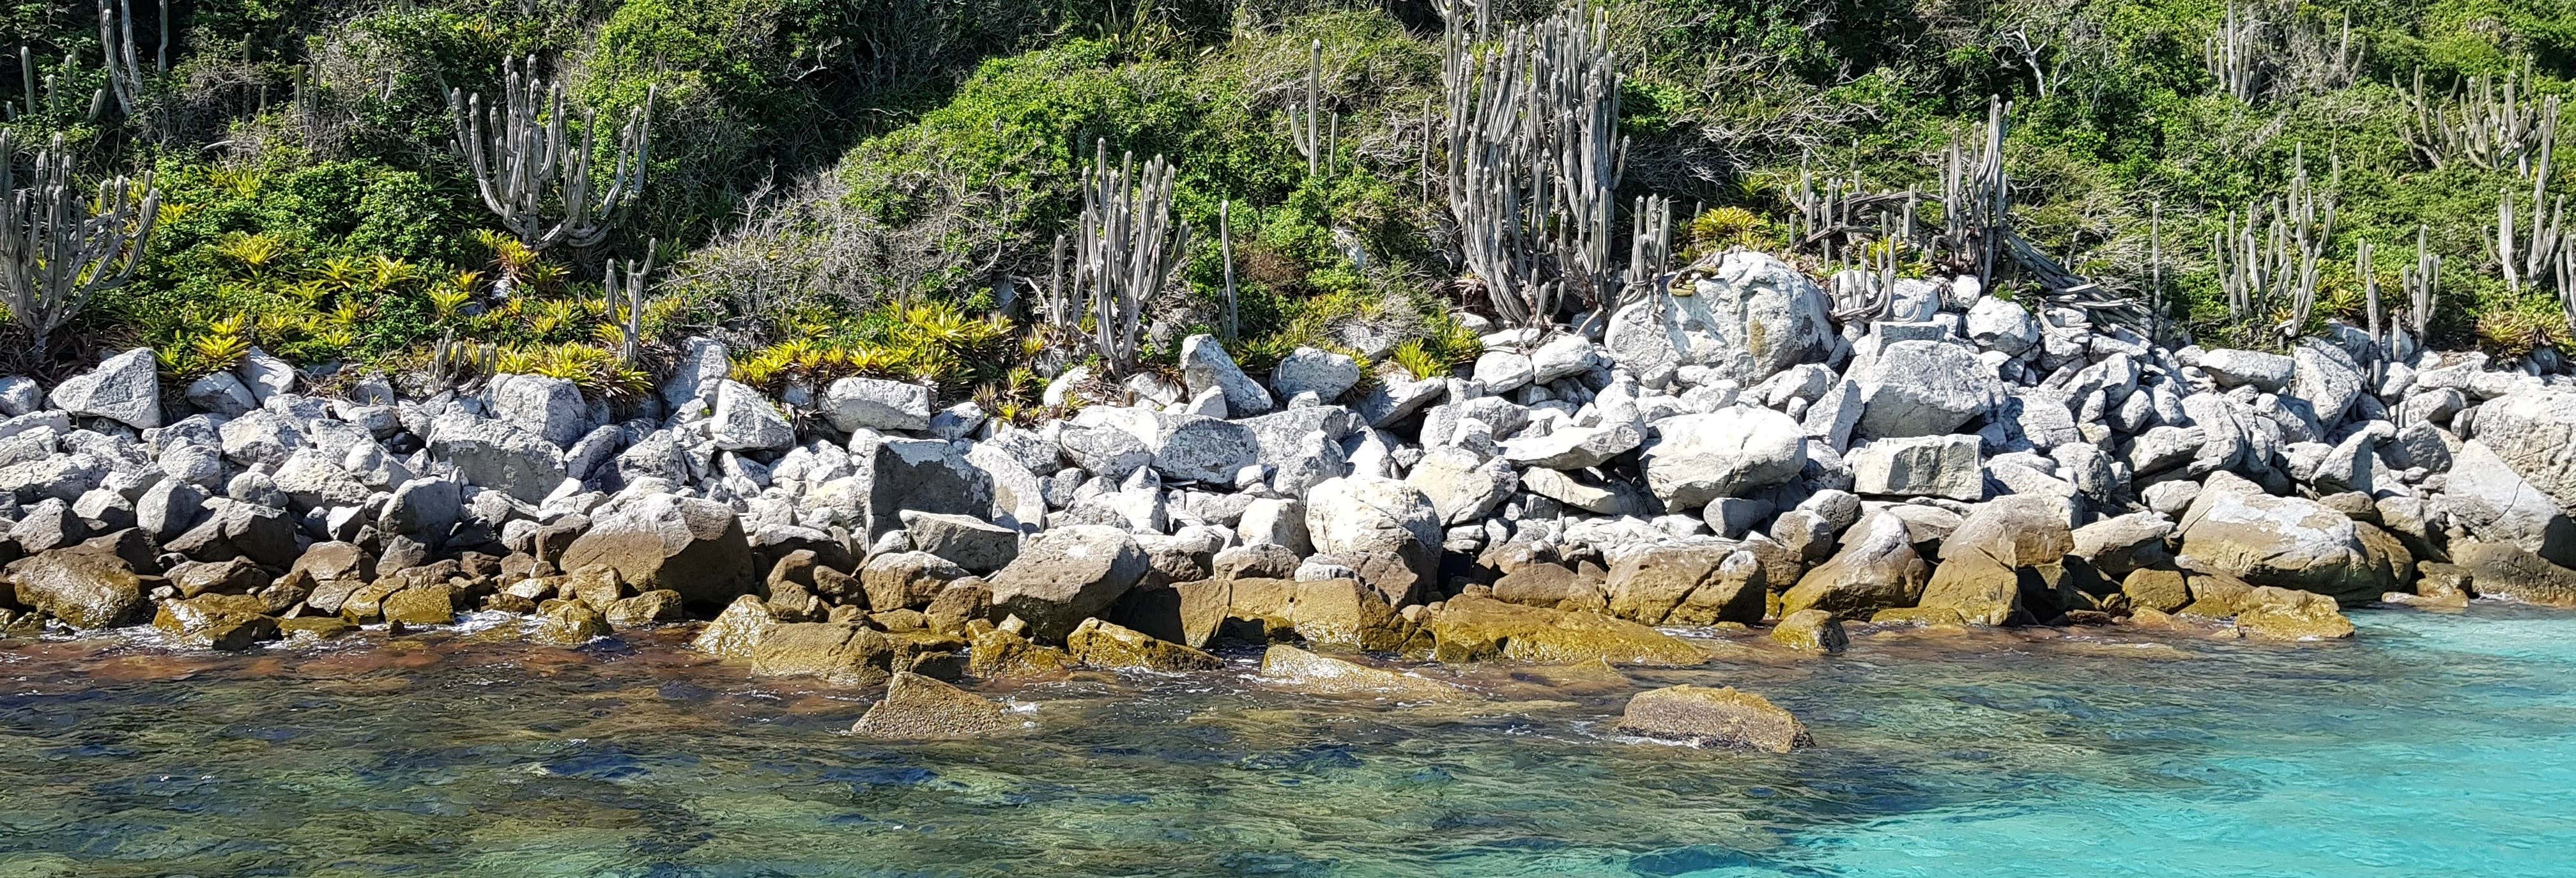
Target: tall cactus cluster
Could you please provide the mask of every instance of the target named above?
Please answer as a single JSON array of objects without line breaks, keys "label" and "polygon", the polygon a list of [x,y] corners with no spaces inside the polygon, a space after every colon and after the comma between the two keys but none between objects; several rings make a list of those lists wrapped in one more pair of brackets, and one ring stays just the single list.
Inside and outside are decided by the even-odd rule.
[{"label": "tall cactus cluster", "polygon": [[2555,142],[2561,103],[2557,96],[2537,97],[2529,92],[2530,67],[2527,61],[2523,72],[2496,79],[2475,76],[2445,95],[2428,91],[2421,68],[2415,73],[2411,88],[2401,90],[2413,112],[2403,132],[2411,147],[2436,169],[2459,163],[2494,170],[2513,169],[2518,176],[2531,176],[2537,165],[2545,165]]},{"label": "tall cactus cluster", "polygon": [[91,295],[126,284],[142,260],[159,217],[160,194],[148,173],[138,181],[119,176],[101,182],[94,194],[79,185],[76,164],[59,139],[34,157],[32,176],[22,188],[15,178],[15,145],[9,132],[0,131],[0,192],[7,192],[6,210],[0,212],[0,291],[13,321],[34,336],[36,350],[43,350],[52,333],[68,322]]},{"label": "tall cactus cluster", "polygon": [[1122,375],[1136,368],[1145,304],[1164,287],[1185,256],[1190,234],[1189,225],[1176,217],[1171,209],[1175,169],[1163,156],[1154,156],[1140,168],[1132,151],[1111,166],[1105,139],[1095,143],[1095,157],[1083,173],[1081,209],[1071,241],[1059,236],[1046,306],[1050,323],[1064,338],[1080,337],[1085,317],[1091,322],[1090,343],[1107,368]]},{"label": "tall cactus cluster", "polygon": [[1616,298],[1626,274],[1611,264],[1617,186],[1624,171],[1627,141],[1617,130],[1621,76],[1607,43],[1605,18],[1571,6],[1540,22],[1512,28],[1495,47],[1480,39],[1490,18],[1480,1],[1474,8],[1449,7],[1442,78],[1448,103],[1447,185],[1451,211],[1460,228],[1466,268],[1485,283],[1494,311],[1508,323],[1535,324],[1550,320],[1572,296],[1600,304]]},{"label": "tall cactus cluster", "polygon": [[2211,257],[2219,269],[2231,318],[2239,327],[2280,316],[2274,327],[2282,342],[2300,336],[2313,310],[2320,278],[2320,268],[2336,225],[2336,202],[2331,192],[2316,192],[2302,158],[2296,162],[2287,194],[2270,204],[2250,203],[2239,224],[2231,212],[2225,231],[2213,233]]},{"label": "tall cactus cluster", "polygon": [[581,114],[587,140],[577,141],[569,134],[563,84],[537,76],[533,55],[521,63],[504,62],[505,83],[501,105],[486,107],[480,94],[468,95],[460,89],[449,89],[455,149],[466,158],[485,206],[531,250],[542,251],[562,245],[584,250],[605,240],[619,211],[642,193],[649,156],[652,92],[616,134],[617,158],[606,190],[594,191],[592,164],[602,133],[594,111]]},{"label": "tall cactus cluster", "polygon": [[2367,44],[2354,36],[2348,11],[2338,26],[2303,18],[2296,0],[2248,0],[2244,4],[2227,0],[2218,29],[2204,42],[2204,66],[2225,92],[2240,101],[2252,103],[2273,95],[2294,95],[2345,87],[2357,77],[2367,52]]}]

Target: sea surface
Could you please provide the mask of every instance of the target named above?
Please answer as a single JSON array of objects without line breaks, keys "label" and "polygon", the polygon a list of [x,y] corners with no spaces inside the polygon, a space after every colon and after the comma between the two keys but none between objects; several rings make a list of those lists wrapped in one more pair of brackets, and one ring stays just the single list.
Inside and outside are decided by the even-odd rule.
[{"label": "sea surface", "polygon": [[[1468,704],[1422,705],[1309,694],[1261,681],[1255,651],[1229,652],[1229,670],[1176,676],[1102,674],[1005,690],[1027,734],[989,742],[889,746],[847,735],[870,694],[747,676],[682,650],[683,630],[559,651],[517,643],[516,622],[486,616],[452,630],[220,655],[171,649],[148,635],[0,644],[0,878],[11,876],[1710,876],[2576,876],[2576,614],[2483,604],[2463,614],[2358,610],[2355,641],[2301,646],[2214,640],[2202,629],[1862,634],[1840,659],[1792,659],[1753,641],[1712,639],[1727,658],[1690,670],[1507,666],[1422,670],[1479,694]],[[1677,682],[1735,686],[1764,694],[1804,718],[1818,746],[1788,755],[1695,749],[1617,736],[1610,727],[1634,691]]]}]

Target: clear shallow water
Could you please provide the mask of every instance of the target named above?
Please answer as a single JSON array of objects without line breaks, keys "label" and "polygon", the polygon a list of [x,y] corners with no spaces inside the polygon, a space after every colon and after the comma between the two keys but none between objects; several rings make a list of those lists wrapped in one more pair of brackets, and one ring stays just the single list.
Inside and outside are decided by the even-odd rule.
[{"label": "clear shallow water", "polygon": [[[1489,667],[1441,672],[1491,699],[1467,706],[1401,706],[1280,691],[1254,680],[1249,652],[1230,671],[1178,677],[1096,677],[999,693],[1025,704],[1033,735],[1001,742],[888,746],[846,736],[865,695],[764,680],[677,651],[678,631],[572,652],[515,645],[503,629],[234,656],[175,653],[140,639],[0,645],[0,875],[632,875],[636,876],[1261,875],[1378,876],[2576,875],[2576,615],[2482,606],[2463,616],[2365,611],[2359,641],[2295,648],[2135,630],[1862,636],[1843,659],[1797,661],[1748,643],[1729,660],[1682,672]],[[1679,682],[1735,685],[1764,693],[1805,718],[1820,746],[1786,756],[1695,750],[1619,739],[1606,729],[1634,690]]]}]

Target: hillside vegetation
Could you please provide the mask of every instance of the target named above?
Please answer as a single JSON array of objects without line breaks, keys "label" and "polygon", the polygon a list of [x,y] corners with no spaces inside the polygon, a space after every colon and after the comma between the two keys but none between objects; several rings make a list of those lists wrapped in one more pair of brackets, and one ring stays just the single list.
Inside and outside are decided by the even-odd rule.
[{"label": "hillside vegetation", "polygon": [[[1047,319],[1058,242],[1080,214],[1086,165],[1169,157],[1171,213],[1190,230],[1167,281],[1137,304],[1140,369],[1167,362],[1185,334],[1218,332],[1250,368],[1315,345],[1430,375],[1473,357],[1495,283],[1472,270],[1450,194],[1444,49],[1453,25],[1470,52],[1497,52],[1509,28],[1556,12],[1541,2],[1447,11],[1428,3],[914,0],[483,0],[114,3],[21,3],[0,13],[6,43],[25,46],[6,122],[24,187],[40,146],[74,157],[83,188],[118,175],[158,190],[157,223],[127,283],[97,292],[42,350],[17,326],[19,368],[49,372],[139,343],[180,380],[230,365],[254,345],[304,366],[544,372],[616,398],[639,396],[680,338],[704,333],[727,341],[741,379],[775,389],[845,373],[917,379],[1006,415],[1034,414],[1047,377],[1098,354],[1080,317]],[[2521,355],[2567,343],[2576,266],[2555,209],[2576,175],[2553,154],[2557,100],[2576,91],[2576,7],[2561,0],[1919,0],[1613,0],[1572,13],[1599,26],[1616,64],[1615,121],[1629,143],[1609,202],[1614,254],[1629,254],[1643,197],[1670,199],[1673,265],[1730,245],[1796,253],[1819,276],[1849,266],[1902,277],[1976,270],[1949,251],[1894,237],[1900,211],[1933,228],[1954,147],[1973,161],[1998,110],[2009,226],[2056,274],[2002,259],[1990,281],[2017,298],[2089,281],[2094,298],[2135,301],[2150,329],[2228,344],[2274,344],[2281,323],[2428,324],[2431,344]],[[448,89],[498,107],[516,61],[561,88],[566,149],[589,151],[595,193],[611,189],[624,127],[650,115],[640,196],[599,218],[601,239],[532,247],[477,195]],[[1850,228],[1821,234],[1806,208],[1853,191],[1878,194]],[[2412,304],[2428,267],[2437,299]],[[1316,108],[1313,135],[1291,127]]]}]

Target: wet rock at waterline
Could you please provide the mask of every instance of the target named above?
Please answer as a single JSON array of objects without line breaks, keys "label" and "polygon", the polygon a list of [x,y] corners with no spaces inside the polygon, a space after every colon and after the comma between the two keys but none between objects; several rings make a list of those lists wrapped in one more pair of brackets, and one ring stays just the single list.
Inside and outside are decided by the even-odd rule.
[{"label": "wet rock at waterline", "polygon": [[1763,697],[1734,689],[1681,685],[1652,690],[1633,695],[1616,727],[1618,731],[1641,736],[1685,741],[1696,746],[1753,749],[1782,753],[1813,745],[1813,740],[1801,721]]}]

